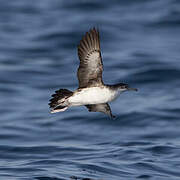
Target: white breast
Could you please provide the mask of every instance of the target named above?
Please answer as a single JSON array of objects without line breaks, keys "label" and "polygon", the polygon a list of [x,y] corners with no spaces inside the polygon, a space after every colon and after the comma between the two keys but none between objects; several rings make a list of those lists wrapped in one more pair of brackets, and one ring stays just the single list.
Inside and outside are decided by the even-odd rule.
[{"label": "white breast", "polygon": [[93,87],[91,88],[85,88],[80,91],[76,91],[73,96],[71,96],[68,100],[71,106],[77,106],[91,104],[95,104],[106,103],[115,99],[118,95],[118,93],[114,91],[108,90],[110,89],[105,87],[103,88],[97,87]]}]

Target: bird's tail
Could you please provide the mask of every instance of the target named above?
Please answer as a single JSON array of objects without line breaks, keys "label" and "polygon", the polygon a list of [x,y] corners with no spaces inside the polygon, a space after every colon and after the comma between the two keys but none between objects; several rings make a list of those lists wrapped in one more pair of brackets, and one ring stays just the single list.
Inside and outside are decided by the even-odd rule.
[{"label": "bird's tail", "polygon": [[61,112],[64,111],[68,108],[68,104],[66,102],[68,97],[70,97],[73,93],[72,91],[65,89],[61,89],[54,92],[56,93],[51,96],[54,98],[50,99],[49,107],[50,105],[51,113]]}]

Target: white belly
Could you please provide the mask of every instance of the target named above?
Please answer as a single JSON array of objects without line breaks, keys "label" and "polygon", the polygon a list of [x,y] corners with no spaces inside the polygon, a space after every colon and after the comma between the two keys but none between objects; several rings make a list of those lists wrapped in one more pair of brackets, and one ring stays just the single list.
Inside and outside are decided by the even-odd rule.
[{"label": "white belly", "polygon": [[106,103],[113,100],[117,97],[118,93],[116,92],[111,91],[107,88],[94,87],[90,88],[85,88],[78,92],[78,91],[75,92],[73,96],[69,97],[68,102],[69,102],[71,106],[77,106],[91,104],[95,104]]}]

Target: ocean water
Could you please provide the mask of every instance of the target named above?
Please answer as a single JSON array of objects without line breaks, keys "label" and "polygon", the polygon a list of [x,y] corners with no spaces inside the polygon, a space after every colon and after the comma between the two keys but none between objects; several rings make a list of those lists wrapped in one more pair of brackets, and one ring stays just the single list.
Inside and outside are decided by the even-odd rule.
[{"label": "ocean water", "polygon": [[[0,10],[0,180],[128,180],[132,179],[165,180],[180,180],[180,174],[180,0],[153,0],[149,1],[143,0],[113,0],[109,1],[83,0],[74,1],[70,0],[14,0],[12,1],[1,1]],[[138,88],[139,92],[128,92],[121,95],[119,99],[111,103],[112,112],[117,118],[109,119],[106,115],[99,113],[89,113],[85,107],[71,108],[64,112],[55,114],[49,114],[48,102],[55,90],[62,88],[74,90],[78,87],[76,73],[79,63],[77,52],[77,46],[84,33],[93,27],[98,27],[100,32],[102,54],[104,66],[103,78],[105,83],[109,84],[123,82],[133,87]]]}]

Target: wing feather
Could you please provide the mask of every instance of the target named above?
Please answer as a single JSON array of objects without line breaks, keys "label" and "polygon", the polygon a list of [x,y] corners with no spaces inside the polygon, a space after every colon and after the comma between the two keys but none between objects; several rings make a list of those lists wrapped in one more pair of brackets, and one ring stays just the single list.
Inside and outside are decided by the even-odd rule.
[{"label": "wing feather", "polygon": [[113,116],[111,110],[111,109],[108,103],[101,103],[103,104],[99,104],[87,105],[86,106],[90,112],[101,112],[106,114],[112,118],[116,116]]},{"label": "wing feather", "polygon": [[88,32],[87,31],[85,35],[82,39],[78,47],[78,54],[80,61],[80,63],[77,74],[79,82],[79,88],[90,87],[99,85],[103,84],[102,77],[103,66],[100,49],[100,44],[99,31],[94,28]]}]

